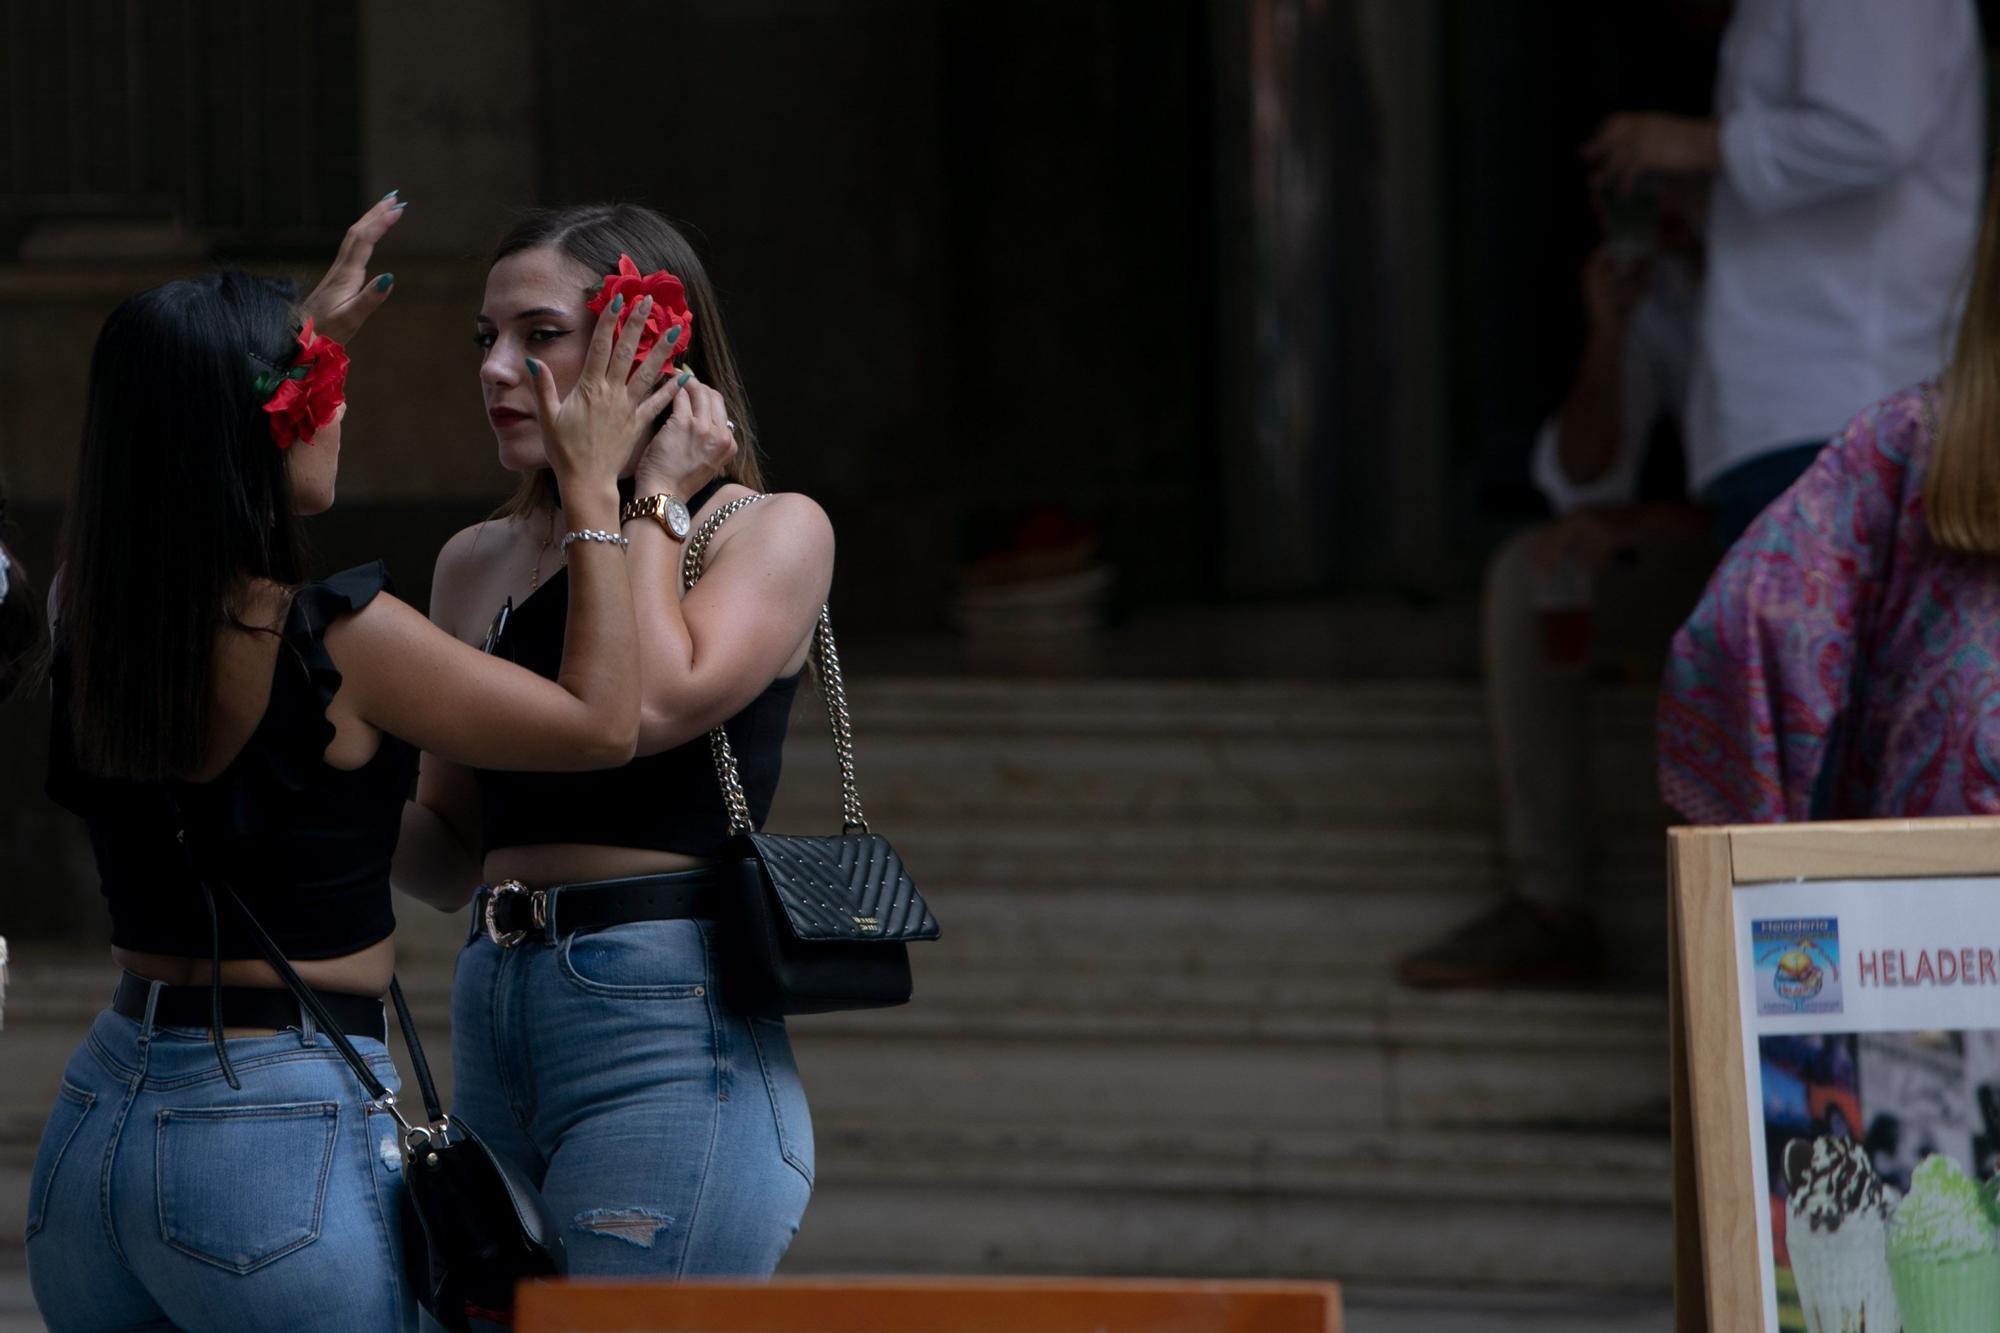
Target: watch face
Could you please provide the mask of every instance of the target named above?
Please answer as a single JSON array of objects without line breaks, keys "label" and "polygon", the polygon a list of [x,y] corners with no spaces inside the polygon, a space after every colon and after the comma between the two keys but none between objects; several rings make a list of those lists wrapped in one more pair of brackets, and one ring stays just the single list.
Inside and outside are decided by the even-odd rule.
[{"label": "watch face", "polygon": [[664,505],[663,512],[664,521],[670,533],[678,539],[685,539],[691,529],[691,516],[686,504],[677,498],[669,498]]}]

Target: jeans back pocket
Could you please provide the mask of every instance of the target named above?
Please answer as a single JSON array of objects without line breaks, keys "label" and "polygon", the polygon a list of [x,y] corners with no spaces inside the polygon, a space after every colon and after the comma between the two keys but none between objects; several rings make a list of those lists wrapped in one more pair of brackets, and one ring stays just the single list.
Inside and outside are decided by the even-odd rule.
[{"label": "jeans back pocket", "polygon": [[45,1127],[31,1173],[25,1232],[25,1238],[33,1238],[40,1230],[46,1217],[46,1209],[55,1176],[69,1146],[95,1101],[95,1095],[80,1088],[65,1079],[60,1086],[57,1099]]},{"label": "jeans back pocket", "polygon": [[187,1255],[238,1274],[248,1273],[312,1242],[320,1235],[327,1182],[336,1144],[340,1107],[335,1101],[262,1106],[164,1109],[157,1113],[156,1146],[157,1204],[162,1241]]}]

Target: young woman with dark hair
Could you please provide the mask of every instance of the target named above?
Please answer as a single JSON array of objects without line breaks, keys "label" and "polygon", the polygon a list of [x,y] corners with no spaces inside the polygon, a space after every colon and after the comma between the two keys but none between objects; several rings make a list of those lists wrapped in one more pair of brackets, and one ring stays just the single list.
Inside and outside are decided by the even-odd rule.
[{"label": "young woman with dark hair", "polygon": [[[497,247],[476,326],[481,382],[504,468],[522,476],[516,499],[491,520],[454,536],[437,560],[432,616],[459,638],[476,642],[504,603],[512,609],[495,651],[544,672],[562,651],[568,583],[547,537],[574,522],[540,445],[523,361],[532,352],[566,385],[607,290],[651,283],[685,298],[685,313],[655,332],[685,356],[686,387],[635,467],[623,528],[640,627],[641,724],[637,759],[619,770],[589,775],[504,771],[428,753],[397,859],[398,885],[452,911],[482,884],[454,982],[454,1074],[456,1103],[536,1182],[565,1228],[572,1273],[769,1275],[792,1240],[810,1194],[814,1164],[810,1118],[783,1022],[743,1015],[720,997],[713,917],[728,880],[713,868],[729,833],[706,733],[723,724],[739,758],[753,819],[762,824],[775,790],[788,715],[832,574],[833,533],[820,507],[797,493],[764,497],[751,416],[711,282],[686,239],[655,212],[619,204],[529,213]],[[683,596],[680,571],[687,533],[734,505],[708,547],[706,574]],[[723,476],[675,465],[690,439],[733,453]]]},{"label": "young woman with dark hair", "polygon": [[[382,997],[394,968],[388,865],[419,747],[474,766],[579,769],[629,760],[638,730],[636,630],[617,521],[616,477],[676,390],[653,357],[632,374],[634,338],[598,331],[561,397],[545,372],[534,387],[540,439],[566,498],[572,588],[562,669],[550,680],[467,648],[388,593],[380,564],[308,582],[296,520],[333,502],[344,413],[345,352],[314,327],[314,310],[347,334],[360,320],[353,301],[322,288],[303,312],[276,283],[231,273],[159,286],[125,301],[107,320],[93,353],[85,429],[55,598],[50,794],[88,823],[123,980],[68,1065],[32,1171],[26,1229],[31,1286],[51,1328],[414,1328],[415,1307],[399,1277],[399,1165],[395,1130],[267,963],[219,883],[230,885],[389,1083]],[[363,291],[367,250],[394,219],[387,200],[358,222],[351,288]]]}]

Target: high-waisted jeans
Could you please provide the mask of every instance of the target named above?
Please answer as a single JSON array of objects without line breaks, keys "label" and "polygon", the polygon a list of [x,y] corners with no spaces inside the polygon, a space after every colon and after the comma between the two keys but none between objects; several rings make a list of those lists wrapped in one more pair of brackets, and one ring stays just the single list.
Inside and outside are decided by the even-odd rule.
[{"label": "high-waisted jeans", "polygon": [[713,922],[679,919],[623,924],[500,948],[475,926],[457,962],[453,998],[454,1112],[538,1185],[563,1229],[572,1274],[769,1276],[797,1231],[813,1186],[814,1144],[806,1101],[783,1021],[746,1017],[722,1002],[717,986]]},{"label": "high-waisted jeans", "polygon": [[[138,1021],[105,1010],[70,1059],[32,1169],[25,1236],[33,1295],[52,1333],[92,1330],[415,1330],[416,1306],[403,1279],[400,1249],[401,1165],[394,1118],[369,1108],[367,1094],[331,1044],[303,1019],[300,1030],[227,1042],[241,1089],[229,1087],[205,1030],[157,1026],[149,1018]],[[394,1065],[380,1040],[352,1039],[384,1084],[397,1086]]]}]

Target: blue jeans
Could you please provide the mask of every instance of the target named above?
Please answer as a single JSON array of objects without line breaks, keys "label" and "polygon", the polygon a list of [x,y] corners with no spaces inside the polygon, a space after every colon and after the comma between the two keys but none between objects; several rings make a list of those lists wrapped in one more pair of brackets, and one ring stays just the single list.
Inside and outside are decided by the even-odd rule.
[{"label": "blue jeans", "polygon": [[[229,1088],[205,1031],[133,1020],[106,1010],[70,1059],[32,1169],[26,1231],[30,1286],[51,1333],[87,1330],[415,1330],[417,1307],[403,1279],[400,1250],[401,1164],[393,1117],[370,1109],[356,1077],[327,1040],[302,1022],[301,1031],[228,1040],[228,1050],[242,1088]],[[396,1087],[395,1068],[381,1042],[355,1037],[354,1044],[385,1084]]]},{"label": "blue jeans", "polygon": [[1725,471],[1705,488],[1701,500],[1712,512],[1718,550],[1726,551],[1778,497],[1788,490],[1809,467],[1828,441],[1815,440],[1781,446]]},{"label": "blue jeans", "polygon": [[723,1003],[718,994],[711,922],[684,919],[634,922],[499,948],[476,925],[457,962],[453,993],[454,1112],[537,1184],[563,1228],[572,1274],[654,1276],[769,1276],[793,1239],[810,1196],[814,1169],[813,1127],[783,1021],[747,1018]]}]

